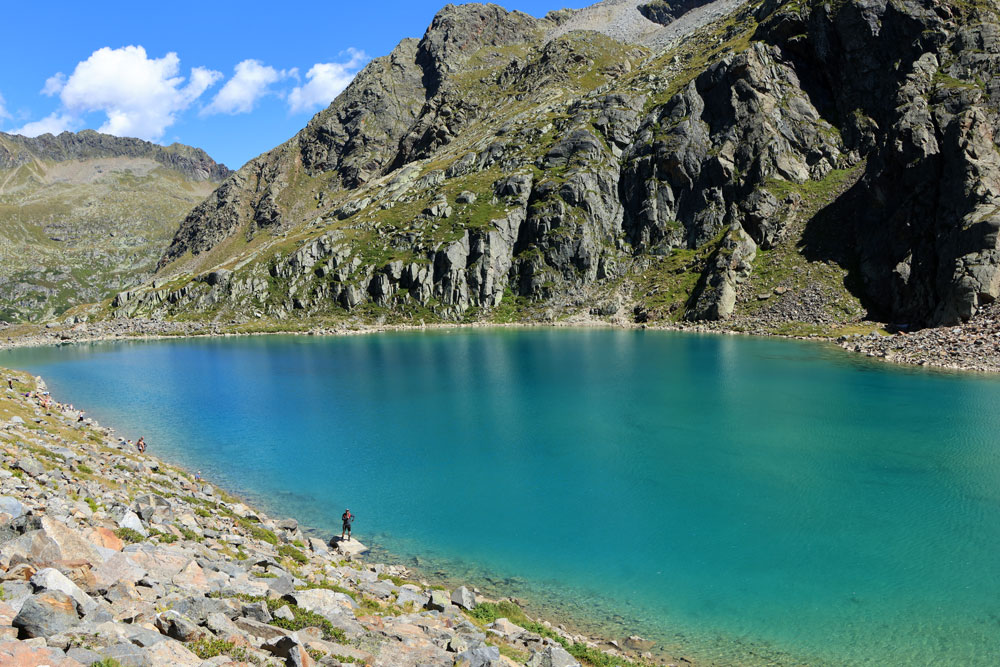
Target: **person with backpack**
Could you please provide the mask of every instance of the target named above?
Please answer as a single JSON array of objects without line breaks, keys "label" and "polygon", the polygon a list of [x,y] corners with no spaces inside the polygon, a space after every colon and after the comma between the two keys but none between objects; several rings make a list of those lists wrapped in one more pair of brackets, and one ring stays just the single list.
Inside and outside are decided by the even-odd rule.
[{"label": "person with backpack", "polygon": [[346,508],[342,516],[342,531],[341,540],[343,540],[346,532],[348,542],[351,538],[351,526],[355,516]]}]

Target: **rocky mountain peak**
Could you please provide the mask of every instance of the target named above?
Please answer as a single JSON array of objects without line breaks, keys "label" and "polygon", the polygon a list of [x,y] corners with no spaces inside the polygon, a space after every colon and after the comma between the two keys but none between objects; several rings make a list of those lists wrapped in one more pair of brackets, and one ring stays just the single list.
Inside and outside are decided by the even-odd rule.
[{"label": "rocky mountain peak", "polygon": [[[510,307],[522,317],[552,318],[567,313],[640,320],[802,320],[825,327],[869,317],[916,324],[964,321],[1000,295],[1000,155],[997,150],[1000,65],[1000,23],[995,5],[977,0],[847,0],[841,3],[720,0],[703,4],[607,0],[587,8],[536,19],[492,5],[449,6],[440,12],[419,42],[406,40],[390,55],[373,61],[343,94],[290,142],[247,164],[187,218],[160,267],[185,285],[172,292],[123,296],[115,307],[124,314],[223,308],[237,317],[254,312],[282,317],[328,313],[380,312],[387,317],[490,318]],[[232,257],[223,241],[239,234],[241,253]]]},{"label": "rocky mountain peak", "polygon": [[149,158],[194,180],[203,181],[222,181],[232,172],[224,165],[218,164],[202,150],[177,143],[165,146],[133,138],[111,136],[88,129],[76,133],[64,132],[58,135],[45,134],[32,138],[0,132],[0,169],[9,169],[27,164],[36,159],[60,162],[64,161],[114,157]]}]

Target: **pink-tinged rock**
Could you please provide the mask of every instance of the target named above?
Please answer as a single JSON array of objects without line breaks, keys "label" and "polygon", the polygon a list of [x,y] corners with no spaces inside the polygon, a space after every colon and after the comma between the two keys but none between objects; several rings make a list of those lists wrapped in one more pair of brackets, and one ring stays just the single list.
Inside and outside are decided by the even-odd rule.
[{"label": "pink-tinged rock", "polygon": [[117,551],[122,551],[124,544],[122,540],[112,531],[105,527],[96,527],[85,534],[87,540],[97,546]]},{"label": "pink-tinged rock", "polygon": [[60,556],[55,560],[82,560],[97,564],[103,560],[93,544],[84,539],[81,533],[58,521],[46,516],[41,521],[43,532],[59,546]]},{"label": "pink-tinged rock", "polygon": [[178,666],[183,667],[187,666],[194,667],[202,665],[204,661],[179,642],[172,640],[166,640],[155,644],[146,650],[146,654],[151,661],[154,667],[171,667]]},{"label": "pink-tinged rock", "polygon": [[202,568],[196,562],[192,560],[179,572],[173,576],[172,581],[176,586],[191,590],[197,590],[202,592],[206,592],[211,588]]},{"label": "pink-tinged rock", "polygon": [[123,553],[116,553],[103,563],[98,566],[93,572],[95,580],[95,587],[100,590],[109,588],[115,584],[121,582],[133,584],[143,578],[147,573],[146,569],[135,562],[129,554]]},{"label": "pink-tinged rock", "polygon": [[35,647],[20,641],[0,641],[0,665],[7,667],[37,667],[41,665],[47,665],[51,667],[84,667],[81,663],[67,657],[62,651],[45,647]]},{"label": "pink-tinged rock", "polygon": [[0,602],[0,626],[7,626],[11,625],[13,620],[16,615],[16,611],[9,605],[4,602]]},{"label": "pink-tinged rock", "polygon": [[127,554],[132,561],[152,574],[155,579],[163,581],[171,578],[182,570],[192,561],[187,553],[173,548],[144,544],[136,547],[128,547],[122,552]]},{"label": "pink-tinged rock", "polygon": [[27,563],[21,563],[9,569],[2,577],[3,581],[28,581],[35,574],[36,570],[33,566]]}]

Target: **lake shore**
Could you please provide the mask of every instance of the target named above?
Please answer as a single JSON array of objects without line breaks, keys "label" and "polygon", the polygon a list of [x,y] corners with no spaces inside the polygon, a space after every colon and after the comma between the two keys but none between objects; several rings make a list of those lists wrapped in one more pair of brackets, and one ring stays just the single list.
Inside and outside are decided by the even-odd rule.
[{"label": "lake shore", "polygon": [[832,343],[849,352],[892,363],[952,370],[993,373],[1000,372],[1000,304],[990,304],[969,321],[956,326],[932,327],[910,331],[875,322],[865,322],[834,328],[799,322],[784,322],[781,327],[744,318],[726,322],[676,323],[637,323],[624,320],[609,321],[585,315],[554,321],[497,323],[491,322],[414,324],[410,323],[385,324],[318,320],[266,321],[227,324],[134,319],[122,319],[41,325],[27,324],[0,326],[0,349],[114,341],[159,340],[180,338],[273,335],[343,336],[395,332],[498,328],[595,327],[774,337]]},{"label": "lake shore", "polygon": [[641,652],[651,662],[650,643],[635,637],[619,642],[579,635],[559,625],[531,619],[512,600],[483,600],[463,585],[449,591],[414,577],[407,567],[366,562],[360,543],[320,540],[292,519],[276,520],[184,470],[122,444],[111,429],[99,425],[74,407],[53,402],[41,380],[19,371],[2,371],[5,386],[0,402],[0,544],[4,594],[0,603],[0,662],[74,666],[111,658],[125,664],[179,665],[232,664],[338,665],[352,662],[375,665],[533,665],[601,664],[606,656],[625,666]]}]

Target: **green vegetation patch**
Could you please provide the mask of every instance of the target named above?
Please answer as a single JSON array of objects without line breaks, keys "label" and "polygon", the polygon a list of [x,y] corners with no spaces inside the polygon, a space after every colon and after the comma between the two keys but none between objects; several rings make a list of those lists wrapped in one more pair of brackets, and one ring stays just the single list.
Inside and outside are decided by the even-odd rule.
[{"label": "green vegetation patch", "polygon": [[332,625],[329,620],[318,614],[289,603],[288,607],[292,613],[294,618],[291,620],[276,618],[272,621],[273,625],[292,631],[296,631],[309,627],[314,627],[320,629],[325,640],[339,642],[344,642],[347,638],[343,630]]}]

